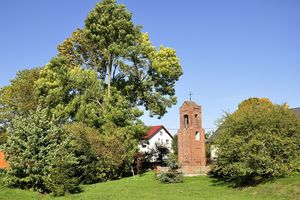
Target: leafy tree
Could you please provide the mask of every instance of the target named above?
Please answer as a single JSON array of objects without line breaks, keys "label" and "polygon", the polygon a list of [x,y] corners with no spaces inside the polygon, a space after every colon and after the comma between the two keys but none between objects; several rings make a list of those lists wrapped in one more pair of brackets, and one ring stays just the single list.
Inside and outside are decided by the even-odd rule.
[{"label": "leafy tree", "polygon": [[24,115],[37,108],[37,97],[34,91],[34,85],[35,81],[39,78],[39,74],[40,68],[31,68],[33,69],[19,71],[17,74],[15,79],[11,80],[11,84],[0,89],[0,125],[1,129],[5,129],[6,127],[11,121],[15,116],[22,114]]},{"label": "leafy tree", "polygon": [[227,114],[224,121],[219,128],[220,132],[216,140],[217,149],[217,158],[212,170],[213,174],[228,181],[232,181],[236,186],[240,186],[250,184],[255,184],[268,179],[282,176],[296,169],[297,164],[299,164],[300,142],[300,124],[299,120],[288,108],[286,104],[282,105],[273,104],[268,99],[250,98],[239,105],[237,110],[232,114]]},{"label": "leafy tree", "polygon": [[[82,122],[88,126],[95,129],[95,135],[89,134],[89,131],[85,128],[81,130],[87,134],[91,147],[98,157],[99,164],[98,168],[105,169],[100,178],[103,179],[114,178],[118,177],[124,172],[128,171],[134,160],[133,157],[137,150],[138,142],[144,135],[146,130],[144,124],[138,118],[144,113],[135,107],[113,87],[110,90],[114,92],[109,96],[103,86],[103,81],[98,79],[95,71],[78,67],[69,68],[66,64],[66,59],[62,57],[56,57],[41,71],[40,79],[36,83],[36,89],[39,96],[39,103],[43,108],[47,108],[50,113],[64,123],[75,122]],[[89,137],[95,137],[91,141]],[[77,131],[73,129],[72,132]]]},{"label": "leafy tree", "polygon": [[144,106],[153,115],[163,116],[166,112],[166,108],[171,106],[176,103],[174,85],[182,73],[182,70],[177,56],[175,50],[161,46],[157,51],[156,47],[151,45],[148,34],[142,33],[139,26],[134,25],[131,18],[131,14],[126,10],[125,6],[116,4],[114,0],[103,0],[90,12],[86,20],[84,29],[79,29],[73,33],[72,37],[67,39],[58,47],[59,53],[67,59],[70,66],[78,65],[88,69],[93,69],[97,74],[99,79],[106,83],[105,87],[108,91],[108,96],[110,96],[112,86],[122,93],[123,96],[136,106]]},{"label": "leafy tree", "polygon": [[[10,134],[9,132],[7,144],[5,146],[6,158],[10,167],[8,168],[5,180],[9,186],[35,190],[41,192],[53,192],[56,194],[61,195],[60,191],[69,192],[76,188],[79,183],[74,169],[77,167],[78,161],[70,149],[72,149],[72,141],[53,120],[49,119],[45,110],[39,110],[25,117],[21,115],[13,119]],[[64,173],[60,174],[65,180],[64,182],[58,179],[57,170],[62,169],[63,166]],[[58,157],[63,156],[63,158]]]},{"label": "leafy tree", "polygon": [[138,118],[144,113],[135,107],[114,88],[110,89],[114,92],[109,98],[104,88],[102,81],[97,79],[97,73],[91,70],[85,70],[79,67],[68,68],[66,59],[63,57],[58,57],[51,60],[51,62],[41,70],[41,74],[39,80],[35,83],[40,105],[44,108],[49,108],[51,113],[57,118],[60,118],[64,121],[82,121],[91,127],[100,128],[107,123],[112,123],[118,127],[130,126],[135,124],[141,128],[142,123]]},{"label": "leafy tree", "polygon": [[126,10],[125,6],[116,4],[114,0],[103,0],[91,11],[86,20],[85,27],[74,32],[72,36],[59,46],[59,55],[41,69],[34,69],[21,71],[9,86],[0,89],[0,116],[1,138],[5,131],[9,130],[7,142],[5,149],[10,166],[6,180],[9,185],[18,187],[29,188],[43,192],[52,191],[55,195],[59,195],[76,190],[78,183],[90,183],[100,179],[104,180],[117,178],[128,172],[134,161],[134,156],[137,151],[138,143],[145,133],[146,128],[139,118],[143,113],[138,107],[143,106],[153,115],[163,116],[166,112],[166,108],[176,103],[174,85],[181,75],[182,71],[175,50],[162,46],[158,49],[151,45],[148,34],[142,33],[139,26],[133,24],[130,13]]}]

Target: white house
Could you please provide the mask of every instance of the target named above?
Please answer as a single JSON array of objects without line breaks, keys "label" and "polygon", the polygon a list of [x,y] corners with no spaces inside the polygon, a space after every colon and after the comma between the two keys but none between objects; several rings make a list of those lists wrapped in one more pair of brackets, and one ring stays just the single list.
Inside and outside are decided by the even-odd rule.
[{"label": "white house", "polygon": [[171,146],[173,139],[173,137],[169,132],[163,125],[158,125],[160,126],[151,126],[149,131],[145,137],[145,139],[139,146],[139,151],[142,152],[149,152],[150,150],[155,148],[155,145],[156,143],[161,144],[169,148],[169,150],[171,150]]}]

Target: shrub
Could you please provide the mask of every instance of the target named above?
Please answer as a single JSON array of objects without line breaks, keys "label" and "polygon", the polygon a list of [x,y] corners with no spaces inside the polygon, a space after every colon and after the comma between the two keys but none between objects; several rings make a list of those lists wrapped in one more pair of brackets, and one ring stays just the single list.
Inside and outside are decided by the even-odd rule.
[{"label": "shrub", "polygon": [[81,123],[75,123],[64,125],[64,128],[67,132],[72,138],[73,142],[73,147],[72,151],[77,159],[78,163],[77,168],[73,169],[79,178],[80,176],[80,182],[84,184],[88,184],[93,183],[99,181],[99,169],[98,171],[99,163],[95,151],[92,147],[91,141],[94,140],[95,136],[99,135],[98,129],[91,128],[80,122]]},{"label": "shrub", "polygon": [[252,98],[243,102],[238,106],[238,110],[233,113],[225,116],[224,121],[219,128],[220,132],[216,140],[217,149],[217,157],[212,169],[212,175],[223,179],[227,181],[231,181],[235,186],[242,186],[254,184],[270,179],[285,175],[299,167],[300,141],[300,126],[299,119],[290,111],[286,105],[275,105],[267,99]]},{"label": "shrub", "polygon": [[52,156],[52,161],[50,166],[49,167],[47,175],[47,178],[43,179],[45,180],[45,184],[48,190],[51,191],[54,196],[63,196],[66,192],[73,193],[77,191],[79,191],[79,186],[78,186],[81,180],[77,173],[76,174],[79,161],[65,149],[61,148],[56,151],[52,153],[51,158]]},{"label": "shrub", "polygon": [[182,173],[177,170],[181,167],[177,161],[176,157],[178,157],[174,154],[170,154],[168,158],[167,163],[168,168],[169,168],[167,172],[162,172],[157,175],[156,176],[161,183],[179,183],[183,182],[183,177]]}]

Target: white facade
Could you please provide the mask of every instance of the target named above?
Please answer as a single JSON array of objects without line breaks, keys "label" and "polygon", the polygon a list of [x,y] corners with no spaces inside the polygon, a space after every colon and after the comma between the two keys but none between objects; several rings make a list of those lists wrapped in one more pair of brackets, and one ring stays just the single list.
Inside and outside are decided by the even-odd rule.
[{"label": "white facade", "polygon": [[210,148],[210,153],[211,153],[210,157],[213,162],[217,157],[217,149],[216,145],[211,145]]},{"label": "white facade", "polygon": [[148,152],[152,149],[155,149],[155,145],[156,143],[161,144],[169,148],[170,151],[172,151],[171,144],[173,139],[169,133],[162,127],[161,129],[160,129],[149,138],[148,141],[144,142],[144,144],[140,145],[139,146],[139,151],[142,152]]}]

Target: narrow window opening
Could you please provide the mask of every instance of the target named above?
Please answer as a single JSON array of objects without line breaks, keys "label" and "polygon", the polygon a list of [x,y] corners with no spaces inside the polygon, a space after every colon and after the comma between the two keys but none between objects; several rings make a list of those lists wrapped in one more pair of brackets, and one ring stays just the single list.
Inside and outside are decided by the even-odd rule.
[{"label": "narrow window opening", "polygon": [[195,140],[198,141],[200,140],[200,134],[201,133],[197,132],[195,134]]},{"label": "narrow window opening", "polygon": [[184,115],[184,127],[187,128],[189,123],[188,115]]}]

